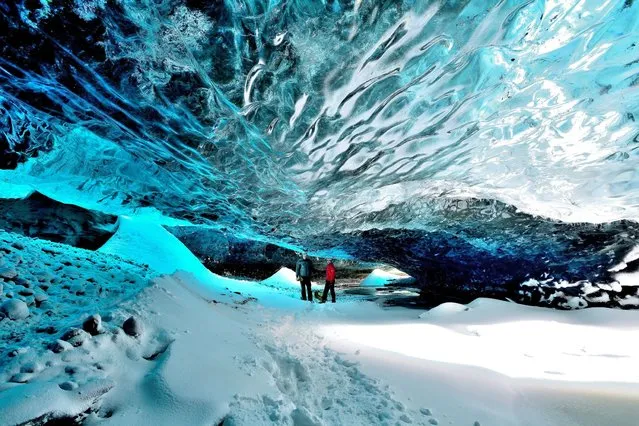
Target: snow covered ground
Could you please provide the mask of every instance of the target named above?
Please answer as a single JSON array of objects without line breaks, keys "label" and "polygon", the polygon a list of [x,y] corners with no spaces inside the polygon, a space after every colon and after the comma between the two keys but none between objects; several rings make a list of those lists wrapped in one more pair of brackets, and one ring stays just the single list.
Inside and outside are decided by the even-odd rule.
[{"label": "snow covered ground", "polygon": [[[117,235],[97,253],[0,232],[4,288],[0,293],[0,306],[22,299],[28,310],[0,320],[0,424],[43,423],[50,418],[74,418],[88,425],[404,425],[636,425],[639,418],[639,375],[638,312],[597,309],[563,312],[479,298],[468,306],[445,304],[430,311],[383,307],[356,297],[339,298],[337,304],[309,304],[298,299],[296,284],[286,269],[263,284],[220,277],[208,272],[182,244],[159,226],[122,218]],[[27,288],[47,299],[39,303]],[[90,319],[101,314],[99,328]]]}]

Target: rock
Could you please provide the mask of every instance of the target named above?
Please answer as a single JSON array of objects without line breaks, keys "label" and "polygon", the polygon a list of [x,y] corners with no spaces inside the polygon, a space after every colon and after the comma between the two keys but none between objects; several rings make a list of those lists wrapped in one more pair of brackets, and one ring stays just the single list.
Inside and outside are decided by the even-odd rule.
[{"label": "rock", "polygon": [[22,301],[13,299],[5,302],[0,306],[0,311],[6,316],[12,320],[17,320],[27,318],[29,315],[29,310],[27,304]]},{"label": "rock", "polygon": [[10,378],[9,382],[16,383],[22,383],[22,384],[26,383],[31,379],[32,375],[33,374],[27,373],[18,373],[14,375]]},{"label": "rock", "polygon": [[68,342],[62,340],[58,340],[55,342],[51,343],[48,347],[48,349],[55,353],[59,353],[72,349],[73,346]]},{"label": "rock", "polygon": [[55,278],[51,274],[45,271],[43,271],[35,274],[35,279],[42,283],[46,283],[50,282]]},{"label": "rock", "polygon": [[21,286],[29,288],[31,287],[31,282],[28,280],[21,277],[15,277],[13,280],[15,284]]},{"label": "rock", "polygon": [[76,389],[78,386],[78,384],[72,381],[67,381],[60,384],[59,385],[60,388],[64,390],[69,391]]},{"label": "rock", "polygon": [[5,266],[0,268],[0,277],[7,279],[11,279],[15,278],[18,274],[15,268],[9,266]]},{"label": "rock", "polygon": [[126,334],[131,335],[129,336],[137,337],[141,335],[143,331],[143,327],[140,321],[131,315],[124,323],[122,327]]},{"label": "rock", "polygon": [[41,326],[36,328],[36,333],[44,333],[49,334],[51,335],[56,333],[57,331],[56,327],[49,325],[51,326]]},{"label": "rock", "polygon": [[34,361],[30,361],[32,362],[28,362],[23,365],[22,366],[20,370],[21,373],[36,373],[42,370],[42,365]]},{"label": "rock", "polygon": [[0,283],[0,296],[2,296],[3,295],[4,285],[1,281]]},{"label": "rock", "polygon": [[435,418],[430,418],[429,421],[430,424],[436,426],[439,424],[438,420],[434,419]]},{"label": "rock", "polygon": [[19,250],[24,250],[25,248],[24,244],[18,241],[14,241],[11,245],[13,247]]},{"label": "rock", "polygon": [[47,301],[49,297],[47,294],[40,292],[36,292],[34,297],[36,305],[36,307],[39,307],[42,303],[43,302]]},{"label": "rock", "polygon": [[101,318],[99,314],[95,314],[85,320],[82,326],[83,330],[94,336],[100,334],[102,331],[102,322]]},{"label": "rock", "polygon": [[35,305],[35,298],[33,296],[29,296],[25,298],[24,301],[27,305],[27,306],[31,306]]},{"label": "rock", "polygon": [[65,333],[61,338],[61,340],[66,341],[75,347],[81,346],[84,342],[90,338],[90,335],[86,331],[77,328],[73,328]]},{"label": "rock", "polygon": [[480,422],[479,421],[475,421],[473,426],[481,426]]},{"label": "rock", "polygon": [[18,294],[19,294],[26,297],[34,294],[34,291],[30,288],[23,288],[18,290]]},{"label": "rock", "polygon": [[7,355],[11,358],[13,358],[26,353],[28,352],[28,348],[26,348],[22,347],[24,348],[19,348],[12,351]]},{"label": "rock", "polygon": [[420,408],[421,415],[422,414],[426,416],[431,416],[432,414],[431,410],[427,408]]}]

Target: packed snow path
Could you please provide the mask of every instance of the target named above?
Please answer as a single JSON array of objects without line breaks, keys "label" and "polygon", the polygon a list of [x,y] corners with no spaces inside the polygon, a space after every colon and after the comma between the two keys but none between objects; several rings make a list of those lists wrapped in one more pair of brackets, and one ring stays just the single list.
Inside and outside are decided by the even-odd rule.
[{"label": "packed snow path", "polygon": [[423,418],[414,420],[418,424],[426,424],[426,419],[419,413],[409,412],[402,403],[395,398],[388,387],[362,373],[356,362],[348,360],[326,346],[325,340],[312,330],[312,323],[304,330],[293,315],[270,322],[264,333],[255,340],[271,356],[262,360],[260,367],[266,369],[272,376],[273,381],[280,393],[278,400],[264,395],[260,398],[238,397],[230,406],[231,410],[224,424],[256,424],[255,413],[262,413],[264,417],[260,421],[266,424],[272,423],[285,424],[289,418],[297,425],[343,424],[346,418],[351,425],[411,423],[416,416]]}]

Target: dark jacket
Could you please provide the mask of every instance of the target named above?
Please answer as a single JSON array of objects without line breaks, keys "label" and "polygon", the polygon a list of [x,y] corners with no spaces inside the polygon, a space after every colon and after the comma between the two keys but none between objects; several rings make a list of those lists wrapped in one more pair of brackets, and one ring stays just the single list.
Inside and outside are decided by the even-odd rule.
[{"label": "dark jacket", "polygon": [[297,262],[296,267],[296,277],[299,278],[299,277],[306,278],[310,277],[312,272],[313,267],[311,262],[310,259],[301,259]]}]

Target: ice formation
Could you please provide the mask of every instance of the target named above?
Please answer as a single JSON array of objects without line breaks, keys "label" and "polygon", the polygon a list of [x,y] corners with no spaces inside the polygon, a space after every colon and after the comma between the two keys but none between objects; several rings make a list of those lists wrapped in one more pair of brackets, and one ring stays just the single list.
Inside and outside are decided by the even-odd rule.
[{"label": "ice formation", "polygon": [[[387,263],[415,276],[421,285],[502,292],[527,280],[611,282],[614,278],[609,272],[636,243],[639,190],[636,162],[638,54],[636,42],[639,6],[635,1],[457,0],[430,2],[337,0],[292,2],[257,0],[212,2],[172,0],[152,6],[141,0],[48,2],[27,0],[0,4],[0,46],[0,110],[2,114],[0,196],[19,199],[32,191],[103,214],[137,216],[168,225],[194,225],[284,247],[341,253],[356,260]],[[399,256],[383,251],[390,246]]]}]

